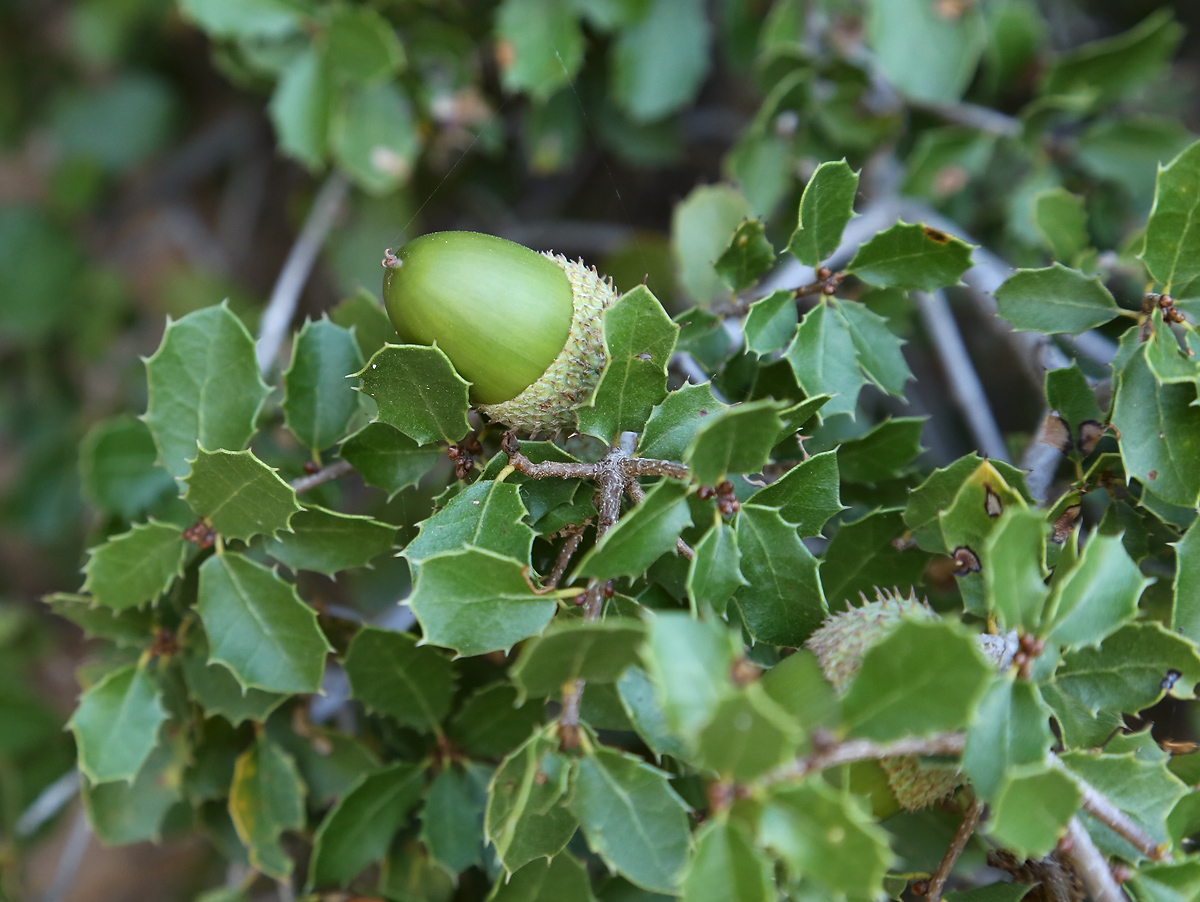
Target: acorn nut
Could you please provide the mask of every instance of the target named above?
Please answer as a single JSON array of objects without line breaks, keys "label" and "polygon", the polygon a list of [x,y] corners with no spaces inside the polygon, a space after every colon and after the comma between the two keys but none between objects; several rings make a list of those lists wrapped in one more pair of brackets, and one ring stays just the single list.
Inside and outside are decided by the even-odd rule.
[{"label": "acorn nut", "polygon": [[491,419],[531,434],[550,434],[577,426],[575,409],[591,397],[606,362],[602,325],[603,311],[617,299],[613,285],[581,262],[550,253],[539,253],[504,239],[480,233],[453,231],[425,234],[384,258],[383,294],[387,312],[401,339],[408,343],[438,346],[447,356],[459,374],[470,383],[471,402]]}]

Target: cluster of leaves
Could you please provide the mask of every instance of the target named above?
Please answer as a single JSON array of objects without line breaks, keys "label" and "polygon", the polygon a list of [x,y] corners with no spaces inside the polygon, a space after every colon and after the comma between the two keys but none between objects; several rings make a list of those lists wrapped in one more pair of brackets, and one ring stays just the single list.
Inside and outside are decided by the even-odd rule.
[{"label": "cluster of leaves", "polygon": [[[1100,821],[1084,819],[1100,849],[1128,863],[1139,899],[1193,893],[1200,876],[1186,840],[1198,828],[1192,759],[1170,756],[1144,731],[1122,733],[1123,717],[1171,696],[1190,699],[1200,678],[1200,555],[1190,527],[1200,500],[1200,477],[1189,464],[1200,444],[1199,369],[1155,304],[1124,311],[1100,281],[1065,266],[1019,271],[996,294],[1015,327],[1076,334],[1126,315],[1107,412],[1077,365],[1048,373],[1046,391],[1076,470],[1071,489],[1048,508],[1035,505],[1017,468],[969,455],[923,478],[918,469],[920,418],[856,424],[864,385],[899,394],[910,377],[900,339],[860,292],[934,290],[957,283],[971,264],[971,245],[924,225],[900,223],[866,240],[844,269],[839,298],[823,291],[799,319],[793,292],[774,293],[749,306],[741,346],[728,341],[710,382],[668,388],[671,353],[728,335],[716,316],[693,310],[672,321],[645,286],[624,294],[604,315],[607,367],[569,442],[522,442],[530,461],[595,461],[626,433],[638,436],[632,456],[687,464],[687,478],[643,477],[645,492],[597,542],[586,536],[556,593],[537,588],[568,540],[597,517],[590,479],[531,479],[512,469],[494,426],[478,432],[479,475],[449,482],[415,536],[399,546],[395,524],[306,502],[268,463],[271,443],[253,440],[271,390],[259,377],[251,335],[224,305],[173,321],[147,367],[149,401],[142,423],[120,420],[90,446],[88,467],[105,498],[151,497],[167,480],[183,499],[91,550],[81,594],[51,599],[56,610],[119,647],[90,678],[72,721],[92,826],[109,843],[157,836],[166,825],[188,822],[261,874],[288,880],[302,854],[311,891],[357,885],[370,864],[379,894],[393,899],[448,898],[457,880],[492,882],[491,899],[683,898],[688,900],[893,897],[937,860],[912,845],[952,815],[900,815],[876,764],[819,771],[786,767],[832,743],[964,733],[963,790],[990,805],[984,836],[1021,857],[1049,853],[1090,790],[1098,791],[1179,862],[1159,865]],[[297,333],[279,404],[286,432],[320,463],[343,461],[389,495],[435,477],[447,443],[469,454],[469,388],[439,349],[364,340],[374,330],[337,326],[344,307]],[[831,611],[879,585],[926,585],[943,616],[904,622],[869,650],[840,699],[803,645]],[[338,575],[398,550],[414,576],[407,600],[420,634],[353,621],[301,593],[280,569]],[[1199,144],[1162,171],[1141,257],[1164,294],[1199,276],[1191,218],[1200,196]],[[852,214],[858,176],[844,162],[821,165],[807,185],[788,250],[816,267],[838,246]],[[767,270],[777,254],[756,221],[739,226],[714,268],[736,291]],[[978,651],[981,628],[1037,650],[1000,669]],[[552,703],[584,682],[578,742],[566,741]],[[340,691],[351,729],[314,725],[320,691]],[[597,618],[564,600],[606,581],[612,587]],[[734,511],[696,489],[729,480],[740,503]],[[357,299],[356,316],[385,333],[385,314]],[[1174,551],[1173,582],[1142,575]]]}]

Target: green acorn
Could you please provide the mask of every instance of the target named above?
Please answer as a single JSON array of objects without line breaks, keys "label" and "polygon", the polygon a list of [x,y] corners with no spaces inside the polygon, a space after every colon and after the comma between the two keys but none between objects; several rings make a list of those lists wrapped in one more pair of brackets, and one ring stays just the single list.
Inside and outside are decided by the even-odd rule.
[{"label": "green acorn", "polygon": [[488,417],[522,431],[549,434],[576,427],[575,409],[592,395],[606,361],[601,321],[604,310],[617,299],[613,286],[581,261],[569,261],[561,255],[541,254],[502,238],[478,233],[455,231],[427,234],[386,255],[383,291],[387,312],[400,337],[409,343],[439,346],[461,376],[471,384],[470,399]]},{"label": "green acorn", "polygon": [[[916,598],[915,591],[906,597],[876,588],[876,599],[831,616],[812,635],[805,644],[817,657],[825,676],[834,686],[839,695],[847,690],[867,650],[885,637],[902,621],[909,618],[936,619],[938,615],[925,603]],[[932,804],[951,794],[963,781],[958,769],[952,766],[927,765],[916,756],[898,756],[881,760],[880,764],[887,775],[889,787],[901,806],[911,812]]]}]

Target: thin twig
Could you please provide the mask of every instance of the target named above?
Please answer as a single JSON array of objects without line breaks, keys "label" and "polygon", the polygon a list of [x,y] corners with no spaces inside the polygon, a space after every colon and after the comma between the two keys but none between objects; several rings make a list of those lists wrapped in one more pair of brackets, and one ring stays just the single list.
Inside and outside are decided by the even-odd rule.
[{"label": "thin twig", "polygon": [[907,737],[887,743],[878,743],[867,740],[851,740],[819,748],[807,756],[787,764],[768,775],[768,781],[793,780],[832,767],[859,762],[907,755],[948,756],[960,755],[965,747],[965,733],[944,733],[928,737]]},{"label": "thin twig", "polygon": [[587,524],[585,523],[570,532],[560,551],[550,575],[543,585],[543,590],[552,590],[557,588],[569,565],[570,560],[580,544]]},{"label": "thin twig", "polygon": [[32,835],[45,823],[55,816],[80,792],[81,786],[80,772],[77,768],[73,768],[45,788],[21,814],[14,825],[15,836],[24,838]]},{"label": "thin twig", "polygon": [[994,417],[979,377],[974,368],[944,292],[940,290],[929,293],[914,290],[911,294],[926,330],[932,340],[945,373],[950,391],[980,451],[988,457],[1004,461],[1009,461],[1008,451]]},{"label": "thin twig", "polygon": [[909,106],[929,112],[948,122],[959,124],[999,137],[1018,137],[1022,134],[1023,126],[1021,120],[984,106],[962,102],[919,101],[908,98]]},{"label": "thin twig", "polygon": [[297,494],[309,491],[317,486],[353,472],[353,468],[346,460],[338,460],[312,473],[293,480],[290,484]]},{"label": "thin twig", "polygon": [[1080,878],[1094,902],[1128,902],[1127,898],[1115,880],[1107,861],[1097,848],[1086,829],[1077,818],[1071,818],[1066,835],[1068,842],[1060,847],[1064,855]]},{"label": "thin twig", "polygon": [[983,814],[984,806],[978,799],[973,799],[966,811],[949,847],[930,881],[925,902],[939,902],[947,880],[954,865],[962,853],[975,830]]},{"label": "thin twig", "polygon": [[326,180],[317,193],[302,229],[292,246],[276,281],[269,302],[261,317],[256,353],[260,373],[265,377],[276,360],[295,314],[299,297],[324,242],[341,208],[349,188],[348,179],[336,169]]},{"label": "thin twig", "polygon": [[1141,854],[1154,861],[1171,861],[1168,848],[1158,844],[1105,796],[1085,781],[1064,768],[1077,784],[1082,793],[1081,808],[1107,826],[1137,849]]}]

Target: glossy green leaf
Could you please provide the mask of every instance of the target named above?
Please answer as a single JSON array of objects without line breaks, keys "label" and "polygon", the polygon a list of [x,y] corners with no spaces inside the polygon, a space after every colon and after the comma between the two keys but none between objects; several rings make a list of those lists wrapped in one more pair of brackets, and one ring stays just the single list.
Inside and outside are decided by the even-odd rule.
[{"label": "glossy green leaf", "polygon": [[1159,168],[1153,208],[1146,226],[1145,244],[1141,256],[1151,274],[1168,292],[1200,275],[1200,264],[1195,260],[1200,253],[1200,224],[1193,222],[1200,211],[1200,143],[1190,146],[1166,166]]},{"label": "glossy green leaf", "polygon": [[811,456],[793,467],[773,483],[760,489],[750,496],[747,503],[763,507],[777,508],[785,521],[796,526],[798,534],[803,538],[819,535],[828,519],[843,509],[839,496],[840,486],[837,451],[830,451]]},{"label": "glossy green leaf", "polygon": [[497,882],[493,895],[489,897],[489,902],[596,902],[586,868],[571,854],[565,852],[557,855],[548,862],[535,861],[527,865],[511,876],[507,883]]},{"label": "glossy green leaf", "polygon": [[199,625],[193,625],[187,636],[187,645],[182,654],[182,671],[189,695],[203,709],[206,716],[221,716],[235,727],[248,720],[261,723],[289,697],[285,694],[254,689],[244,689],[228,668],[220,664],[209,662],[210,652],[207,639]]},{"label": "glossy green leaf", "polygon": [[845,226],[855,214],[853,208],[859,177],[844,160],[834,162],[825,162],[818,166],[806,185],[801,200],[797,227],[789,240],[788,251],[803,263],[815,268],[839,247]]},{"label": "glossy green leaf", "polygon": [[1130,881],[1136,892],[1138,899],[1147,902],[1180,902],[1195,897],[1200,890],[1200,862],[1192,860],[1171,864],[1163,864],[1140,867]]},{"label": "glossy green leaf", "polygon": [[769,860],[753,843],[744,826],[737,821],[712,819],[697,832],[695,850],[683,883],[681,898],[684,902],[772,902],[776,897],[773,869]]},{"label": "glossy green leaf", "polygon": [[1119,429],[1121,455],[1126,474],[1139,480],[1165,501],[1185,507],[1195,507],[1200,499],[1200,469],[1192,464],[1200,455],[1200,407],[1195,406],[1198,391],[1194,385],[1160,385],[1149,368],[1144,351],[1142,344],[1117,377],[1111,422]]},{"label": "glossy green leaf", "polygon": [[702,485],[716,486],[730,473],[758,473],[764,467],[783,427],[779,414],[782,404],[769,398],[730,406],[705,420],[696,433],[684,456],[684,460],[691,468],[691,479]]},{"label": "glossy green leaf", "polygon": [[156,599],[170,588],[176,578],[183,575],[183,568],[189,549],[178,526],[152,521],[136,525],[130,531],[111,538],[105,543],[90,550],[90,557],[84,568],[86,578],[81,591],[92,595],[96,603],[115,610],[136,607]]},{"label": "glossy green leaf", "polygon": [[834,299],[833,304],[848,328],[857,354],[859,365],[868,379],[883,390],[900,397],[906,382],[915,378],[909,368],[902,351],[905,342],[889,328],[887,320],[862,303],[845,302]]},{"label": "glossy green leaf", "polygon": [[431,647],[418,645],[415,637],[410,634],[368,626],[356,633],[347,650],[344,665],[353,696],[371,710],[389,716],[402,725],[426,732],[436,730],[449,712],[455,687],[455,673],[445,654]]},{"label": "glossy green leaf", "polygon": [[778,290],[751,304],[743,327],[748,351],[761,357],[783,348],[790,343],[798,323],[798,313],[793,291]]},{"label": "glossy green leaf", "polygon": [[728,299],[729,293],[712,266],[727,245],[730,235],[740,223],[752,215],[747,199],[735,188],[726,184],[696,186],[673,210],[671,228],[671,248],[678,280],[688,297],[703,308],[720,298]]},{"label": "glossy green leaf", "polygon": [[153,750],[132,782],[116,781],[96,784],[84,777],[81,781],[81,794],[90,827],[103,844],[113,846],[161,839],[163,821],[167,813],[180,799],[180,765],[177,759],[177,745],[162,743]]},{"label": "glossy green leaf", "polygon": [[568,805],[576,817],[591,849],[612,869],[636,885],[653,892],[672,893],[676,890],[690,845],[687,806],[671,788],[666,774],[644,763],[640,758],[599,745],[577,762]]},{"label": "glossy green leaf", "polygon": [[648,12],[635,24],[622,30],[616,43],[612,65],[610,91],[614,100],[636,121],[647,122],[659,119],[684,107],[695,97],[710,67],[709,38],[709,22],[703,3],[698,0],[652,0]]},{"label": "glossy green leaf", "polygon": [[833,610],[842,610],[846,603],[858,603],[859,592],[871,599],[876,587],[896,587],[904,594],[921,583],[928,556],[916,549],[902,549],[895,543],[904,536],[905,529],[900,510],[875,511],[856,521],[842,525],[829,544],[820,568],[821,581],[825,595]]},{"label": "glossy green leaf", "polygon": [[522,564],[517,560],[483,549],[468,547],[460,551],[442,552],[424,559],[418,569],[415,586],[408,602],[422,627],[425,642],[452,649],[463,655],[477,655],[510,648],[516,642],[540,633],[553,617],[557,607],[554,598],[534,594],[522,573]]},{"label": "glossy green leaf", "polygon": [[197,609],[209,638],[211,661],[228,668],[244,688],[287,693],[317,692],[319,688],[329,646],[318,625],[315,611],[301,600],[292,585],[280,579],[275,572],[239,554],[225,553],[212,556],[200,567]]},{"label": "glossy green leaf", "polygon": [[849,482],[872,483],[898,477],[922,451],[920,441],[925,421],[925,417],[892,417],[885,420],[860,437],[843,442],[837,449],[837,464],[842,480]]},{"label": "glossy green leaf", "polygon": [[733,292],[740,292],[754,285],[762,274],[774,264],[775,258],[774,248],[766,236],[761,219],[746,220],[738,227],[728,245],[713,264],[718,275]]},{"label": "glossy green leaf", "polygon": [[671,733],[691,741],[711,718],[723,696],[732,690],[730,672],[734,659],[734,650],[726,625],[716,620],[698,621],[681,612],[661,612],[650,622],[643,654],[646,670],[661,706],[666,726]]},{"label": "glossy green leaf", "polygon": [[1174,545],[1176,568],[1174,582],[1174,605],[1171,625],[1174,630],[1194,642],[1200,642],[1200,530],[1189,529],[1180,541]]},{"label": "glossy green leaf", "polygon": [[553,857],[563,849],[576,831],[578,823],[575,817],[563,804],[572,767],[569,759],[559,754],[557,738],[542,731],[535,734],[505,758],[494,774],[488,789],[488,801],[485,814],[485,835],[506,871],[512,873],[535,859]]},{"label": "glossy green leaf", "polygon": [[388,78],[400,68],[404,59],[403,49],[391,24],[374,9],[349,6],[334,6],[331,11],[324,36],[324,56],[333,78],[342,83],[372,83]]},{"label": "glossy green leaf", "polygon": [[156,745],[160,727],[167,718],[158,686],[145,665],[129,665],[112,671],[82,694],[68,727],[73,733],[78,751],[78,767],[93,784],[121,781],[132,783]]},{"label": "glossy green leaf", "polygon": [[458,550],[468,545],[528,563],[534,532],[524,521],[527,513],[517,484],[481,479],[450,499],[446,506],[422,523],[419,534],[404,550],[405,558],[418,565],[434,555]]},{"label": "glossy green leaf", "polygon": [[1047,402],[1066,421],[1076,452],[1080,443],[1080,427],[1085,421],[1102,422],[1104,415],[1097,403],[1095,393],[1077,363],[1071,366],[1047,371],[1045,381],[1045,391]]},{"label": "glossy green leaf", "polygon": [[984,542],[981,555],[983,576],[989,611],[1002,630],[1018,629],[1024,632],[1034,632],[1041,621],[1049,590],[1045,582],[1045,552],[1047,525],[1041,513],[1014,506],[1005,510]]},{"label": "glossy green leaf", "polygon": [[833,685],[825,678],[818,660],[810,650],[800,649],[786,657],[763,675],[762,684],[767,694],[799,724],[807,730],[817,726],[836,728],[840,720],[840,707]]},{"label": "glossy green leaf", "polygon": [[66,593],[55,593],[42,599],[56,614],[76,624],[88,638],[100,638],[109,640],[120,646],[143,648],[149,643],[153,631],[153,614],[151,610],[128,609],[117,611],[96,605],[89,596]]},{"label": "glossy green leaf", "polygon": [[255,743],[239,756],[236,762],[228,799],[229,812],[239,838],[248,851],[250,864],[263,873],[280,880],[290,877],[294,865],[279,841],[284,830],[300,830],[305,824],[305,787],[292,757],[277,744],[265,736],[259,736]]},{"label": "glossy green leaf", "polygon": [[886,834],[850,795],[839,791],[820,780],[810,780],[798,786],[779,785],[767,798],[758,820],[758,840],[781,858],[791,871],[812,878],[832,891],[861,898],[881,896],[883,879],[893,859]]},{"label": "glossy green leaf", "polygon": [[358,410],[360,401],[348,377],[360,371],[364,365],[354,334],[324,318],[306,322],[294,339],[290,366],[283,377],[285,395],[282,403],[286,424],[303,444],[315,452],[329,447],[344,437],[351,421]]},{"label": "glossy green leaf", "polygon": [[370,290],[360,286],[357,292],[342,300],[329,313],[329,317],[335,324],[352,331],[363,360],[368,360],[387,343],[397,344],[401,342],[382,304]]},{"label": "glossy green leaf", "polygon": [[1055,259],[1070,262],[1090,244],[1087,228],[1087,218],[1083,198],[1062,188],[1055,188],[1041,192],[1034,198],[1033,213],[1036,226]]},{"label": "glossy green leaf", "polygon": [[502,49],[497,53],[501,68],[501,77],[505,89],[510,92],[524,92],[539,100],[546,100],[561,87],[570,85],[583,60],[584,40],[576,12],[570,5],[557,3],[552,0],[504,0],[496,14],[496,37]]},{"label": "glossy green leaf", "polygon": [[994,667],[982,657],[973,638],[954,622],[946,620],[904,620],[884,638],[866,651],[859,669],[842,699],[844,727],[853,735],[879,741],[956,729],[969,723],[994,674]]},{"label": "glossy green leaf", "polygon": [[986,486],[991,486],[1002,506],[1007,506],[1005,499],[1026,495],[1022,472],[1011,465],[998,461],[984,461],[974,453],[932,473],[918,488],[911,491],[904,515],[905,521],[920,547],[935,553],[951,553],[953,546],[948,547],[942,532],[940,515],[952,507],[965,483],[973,477],[979,493],[979,507],[986,521],[992,522],[983,505],[987,501]]},{"label": "glossy green leaf", "polygon": [[1180,344],[1169,326],[1164,322],[1161,310],[1155,310],[1151,317],[1151,332],[1145,346],[1146,362],[1158,382],[1166,384],[1200,384],[1200,365]]},{"label": "glossy green leaf", "polygon": [[1053,593],[1047,605],[1042,631],[1049,640],[1065,649],[1077,648],[1099,642],[1136,616],[1139,598],[1151,581],[1143,577],[1138,567],[1125,550],[1119,537],[1102,535],[1095,531],[1088,539],[1078,559],[1064,575],[1056,574]]},{"label": "glossy green leaf", "polygon": [[749,782],[779,766],[795,754],[803,735],[802,730],[759,684],[752,683],[733,695],[728,695],[719,702],[710,721],[699,734],[697,748],[704,766],[737,783]]},{"label": "glossy green leaf", "polygon": [[854,338],[846,321],[829,303],[820,303],[805,315],[785,355],[802,389],[810,396],[827,393],[833,396],[823,409],[825,414],[854,413],[859,392],[866,380],[858,364]]},{"label": "glossy green leaf", "polygon": [[643,285],[623,295],[604,312],[603,327],[607,360],[593,397],[578,409],[579,430],[608,442],[624,431],[641,431],[655,405],[659,404],[667,394],[666,369],[679,331],[651,292]]},{"label": "glossy green leaf", "polygon": [[116,514],[127,520],[136,519],[161,499],[176,494],[177,486],[167,471],[156,465],[157,452],[152,435],[144,423],[129,416],[121,415],[96,422],[81,442],[79,468],[84,494],[88,501],[106,512]]},{"label": "glossy green leaf", "polygon": [[665,399],[655,407],[646,423],[638,445],[638,456],[678,461],[682,459],[695,434],[707,418],[722,411],[727,406],[713,396],[711,382],[696,385],[687,384],[667,395]]},{"label": "glossy green leaf", "polygon": [[369,566],[371,561],[395,548],[396,527],[365,516],[338,513],[314,506],[302,510],[291,519],[291,531],[266,540],[263,544],[264,551],[294,571],[305,570],[332,575],[344,570]]},{"label": "glossy green leaf", "polygon": [[908,290],[929,291],[958,284],[962,276],[972,265],[971,254],[972,246],[961,240],[925,225],[900,223],[874,236],[861,247],[845,269],[871,284]]},{"label": "glossy green leaf", "polygon": [[[1057,684],[1066,692],[1078,698],[1093,712],[1104,709],[1126,712],[1136,712],[1150,706],[1167,694],[1177,698],[1192,698],[1195,685],[1200,681],[1200,654],[1193,643],[1167,630],[1157,622],[1128,624],[1102,641],[1098,647],[1083,648],[1065,656],[1056,675]],[[1176,679],[1168,679],[1168,670],[1180,674]]]},{"label": "glossy green leaf", "polygon": [[978,796],[985,801],[993,800],[1013,768],[1041,763],[1055,740],[1049,725],[1049,713],[1036,686],[1011,676],[995,681],[980,704],[976,716],[967,733],[967,742],[962,761],[963,768]]},{"label": "glossy green leaf", "polygon": [[1002,785],[990,805],[991,815],[985,827],[986,834],[1021,857],[1037,857],[1045,854],[1053,848],[1064,833],[1068,823],[1078,810],[1081,794],[1075,782],[1063,771],[1044,764],[1036,764],[1016,769]]},{"label": "glossy green leaf", "polygon": [[362,477],[364,482],[387,492],[390,499],[404,489],[418,484],[423,477],[428,474],[442,457],[442,450],[436,446],[421,446],[403,433],[386,424],[377,422],[369,424],[346,439],[339,448],[339,456],[348,462]]},{"label": "glossy green leaf", "polygon": [[1018,330],[1078,334],[1105,324],[1120,312],[1110,292],[1098,278],[1056,263],[1047,268],[1018,270],[995,291],[1000,316],[1007,320]]},{"label": "glossy green leaf", "polygon": [[472,865],[483,866],[485,847],[483,824],[487,799],[487,789],[493,769],[468,761],[463,767],[447,767],[439,773],[428,790],[422,807],[420,836],[434,860],[456,875]]},{"label": "glossy green leaf", "polygon": [[439,348],[413,345],[387,345],[374,355],[358,376],[362,378],[362,391],[375,400],[379,408],[377,421],[390,425],[422,445],[444,440],[453,443],[462,439],[470,429],[466,416],[469,407],[468,392],[469,384],[458,375],[450,361]]},{"label": "glossy green leaf", "polygon": [[544,718],[544,706],[541,700],[526,701],[522,706],[517,704],[518,690],[508,682],[498,682],[486,686],[469,696],[448,723],[447,734],[454,743],[474,758],[498,759],[511,751],[527,739],[535,727],[540,725]]},{"label": "glossy green leaf", "polygon": [[664,478],[646,493],[645,499],[621,518],[581,560],[572,578],[591,577],[604,580],[620,576],[639,576],[658,558],[674,549],[679,535],[692,521],[686,498],[689,491],[687,483]]},{"label": "glossy green leaf", "polygon": [[757,641],[798,648],[819,625],[828,612],[816,560],[800,540],[796,530],[774,509],[747,504],[742,506],[736,523],[737,542],[742,553],[741,570],[748,583],[733,595],[746,629]]},{"label": "glossy green leaf", "polygon": [[300,162],[310,170],[318,170],[324,166],[328,152],[328,132],[333,89],[327,68],[321,54],[313,47],[298,55],[288,63],[277,83],[268,108],[280,149]]},{"label": "glossy green leaf", "polygon": [[416,118],[410,100],[392,81],[360,87],[343,94],[333,109],[330,124],[330,148],[334,158],[362,189],[374,194],[388,193],[408,181],[420,147]]},{"label": "glossy green leaf", "polygon": [[[971,82],[984,47],[986,33],[980,8],[974,7],[946,12],[921,0],[871,0],[867,32],[869,44],[887,81],[903,93],[918,100],[937,102],[957,102]],[[914,47],[938,48],[938,52],[922,56],[918,64],[911,55]]]},{"label": "glossy green leaf", "polygon": [[642,622],[626,618],[609,618],[602,621],[566,620],[552,624],[545,632],[525,645],[509,675],[523,696],[546,696],[559,692],[563,686],[580,679],[593,683],[615,682],[627,667],[636,662],[645,631]]},{"label": "glossy green leaf", "polygon": [[224,539],[238,539],[245,541],[262,534],[274,537],[277,532],[290,530],[290,523],[295,513],[303,510],[292,487],[278,476],[277,471],[263,463],[251,450],[209,452],[201,448],[185,481],[187,488],[184,498],[199,517],[203,517]]},{"label": "glossy green leaf", "polygon": [[[1061,756],[1062,764],[1110,801],[1157,843],[1164,844],[1168,841],[1167,817],[1190,788],[1168,770],[1166,758],[1152,761],[1144,760],[1135,753],[1113,754],[1094,754],[1086,752],[1072,752]],[[1107,828],[1097,825],[1091,829],[1107,834],[1110,842],[1118,840]]]},{"label": "glossy green leaf", "polygon": [[710,610],[718,614],[723,614],[729,599],[739,587],[747,584],[740,570],[741,553],[737,545],[736,530],[722,521],[718,521],[708,530],[694,548],[694,556],[689,565],[686,587],[693,609],[699,612]]},{"label": "glossy green leaf", "polygon": [[259,376],[252,338],[242,323],[224,304],[198,310],[168,325],[158,350],[147,360],[148,406],[143,418],[154,439],[161,464],[177,479],[186,476],[199,447],[235,451],[244,447],[254,432],[255,420],[269,390]]},{"label": "glossy green leaf", "polygon": [[[655,687],[642,667],[629,667],[616,685],[621,704],[631,725],[657,757],[668,754],[685,761],[690,759],[688,745],[668,727],[664,708],[656,694]],[[677,689],[679,684],[672,683],[671,687]]]},{"label": "glossy green leaf", "polygon": [[315,887],[347,884],[368,865],[383,858],[392,840],[425,790],[425,771],[424,766],[401,762],[362,776],[325,817],[316,831],[308,876],[309,885]]}]

